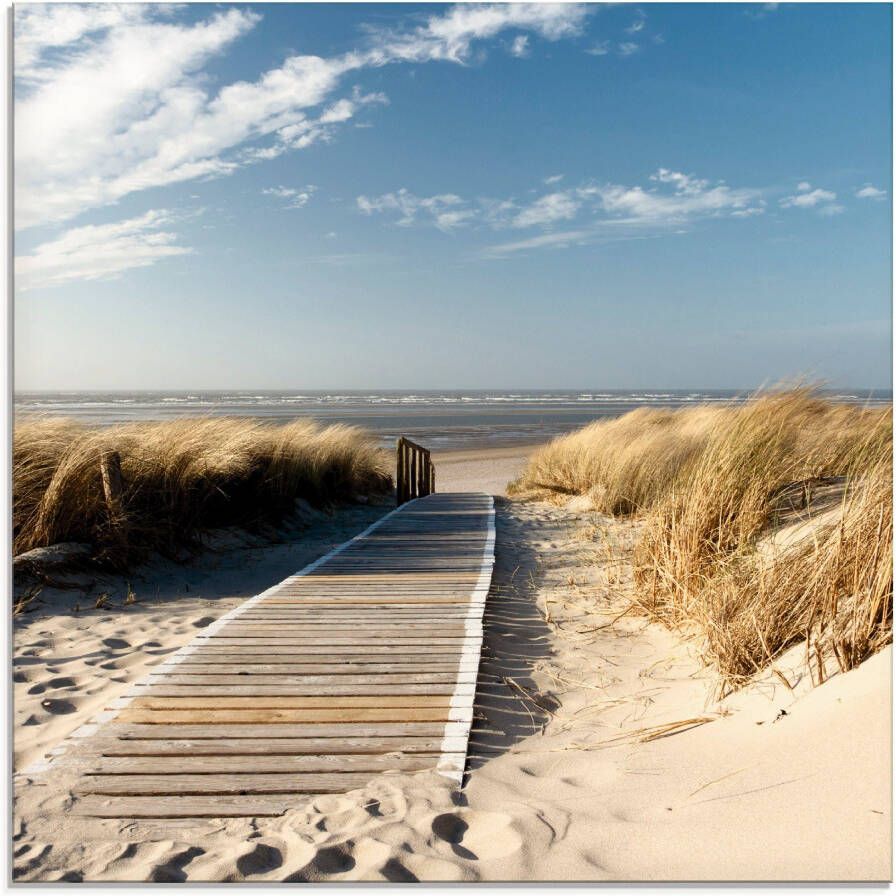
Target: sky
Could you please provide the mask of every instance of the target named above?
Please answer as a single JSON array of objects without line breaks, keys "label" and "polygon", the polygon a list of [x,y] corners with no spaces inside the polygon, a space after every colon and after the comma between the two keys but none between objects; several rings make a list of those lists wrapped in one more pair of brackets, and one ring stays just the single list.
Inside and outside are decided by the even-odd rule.
[{"label": "sky", "polygon": [[15,390],[145,389],[749,388],[799,377],[857,389],[891,387],[892,22],[890,4],[240,4],[15,5]]}]

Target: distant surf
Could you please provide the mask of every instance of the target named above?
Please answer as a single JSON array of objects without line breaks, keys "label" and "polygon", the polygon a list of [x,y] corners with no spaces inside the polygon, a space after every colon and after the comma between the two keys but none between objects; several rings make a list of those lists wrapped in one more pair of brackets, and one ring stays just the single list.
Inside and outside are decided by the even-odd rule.
[{"label": "distant surf", "polygon": [[[744,400],[750,392],[722,390],[406,390],[351,391],[347,390],[215,391],[190,391],[23,392],[15,394],[15,414],[52,414],[100,425],[195,416],[224,415],[256,418],[284,423],[300,417],[311,417],[323,423],[343,423],[363,426],[378,435],[385,446],[391,444],[403,434],[436,450],[445,450],[533,444],[572,430],[594,420],[620,415],[640,407],[673,408],[693,404]],[[891,404],[892,390],[829,390],[826,394],[849,403]]]}]

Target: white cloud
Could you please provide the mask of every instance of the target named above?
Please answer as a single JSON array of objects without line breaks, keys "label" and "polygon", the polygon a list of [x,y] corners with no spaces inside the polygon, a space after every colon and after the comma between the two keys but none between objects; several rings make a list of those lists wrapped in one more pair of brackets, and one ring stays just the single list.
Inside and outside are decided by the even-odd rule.
[{"label": "white cloud", "polygon": [[430,17],[426,23],[409,32],[403,33],[372,31],[377,44],[370,52],[371,64],[384,64],[391,61],[411,61],[415,62],[441,60],[464,62],[470,56],[472,43],[493,37],[502,31],[513,29],[531,31],[550,41],[577,35],[581,32],[585,18],[594,10],[586,4],[568,3],[499,3],[468,4],[464,3],[450,8],[447,13]]},{"label": "white cloud", "polygon": [[542,197],[518,213],[512,221],[513,226],[519,228],[526,228],[534,226],[546,226],[561,220],[569,220],[575,217],[581,204],[570,192],[556,192]]},{"label": "white cloud", "polygon": [[[647,232],[669,232],[682,229],[698,219],[725,217],[743,218],[763,214],[766,203],[758,189],[732,188],[723,182],[711,183],[707,180],[662,167],[650,177],[647,187],[587,182],[564,190],[548,192],[531,202],[521,203],[513,198],[499,199],[484,197],[465,199],[455,194],[420,197],[405,189],[378,197],[359,196],[357,202],[358,208],[367,215],[382,214],[397,216],[398,225],[433,224],[447,230],[462,226],[485,228],[496,231],[512,229],[549,231],[539,235],[501,245],[500,254],[546,246],[566,245],[585,238],[594,239],[609,232],[621,235],[626,231]],[[576,229],[558,233],[553,231],[558,222],[576,221]],[[438,216],[451,214],[450,226]]]},{"label": "white cloud", "polygon": [[173,221],[173,216],[165,210],[151,210],[141,216],[109,224],[84,226],[69,230],[57,239],[41,244],[30,254],[17,257],[15,263],[15,287],[20,292],[79,280],[93,280],[113,277],[126,270],[149,266],[167,258],[189,254],[194,250],[175,244],[176,234],[160,229]]},{"label": "white cloud", "polygon": [[143,18],[143,11],[138,4],[60,4],[46,5],[36,4],[17,7],[15,17],[15,77],[20,82],[31,82],[43,80],[48,72],[39,64],[46,51],[71,44],[85,37],[107,29],[137,22]]},{"label": "white cloud", "polygon": [[887,191],[875,187],[869,183],[866,183],[863,187],[856,191],[855,197],[864,199],[868,198],[876,200],[884,200],[887,196]]},{"label": "white cloud", "polygon": [[564,177],[563,173],[562,174],[554,175],[544,178],[543,183],[546,185],[552,185],[560,182]]},{"label": "white cloud", "polygon": [[544,234],[536,237],[489,246],[481,253],[486,257],[497,258],[524,251],[547,248],[566,248],[576,245],[583,245],[591,241],[593,237],[593,232],[588,230],[575,230]]},{"label": "white cloud", "polygon": [[[208,61],[254,27],[261,17],[253,11],[230,8],[186,25],[172,21],[170,8],[160,5],[62,7],[38,5],[15,8],[19,78],[16,106],[16,226],[20,228],[69,219],[89,209],[113,203],[132,192],[193,179],[226,175],[240,167],[329,140],[362,106],[386,100],[381,94],[334,96],[346,75],[389,63],[446,60],[463,63],[471,56],[473,44],[511,28],[554,40],[578,34],[591,8],[581,4],[520,4],[458,5],[410,30],[369,33],[366,47],[329,58],[296,54],[252,81],[230,82],[215,92],[201,70]],[[310,111],[329,102],[322,112]]]},{"label": "white cloud", "polygon": [[[835,201],[838,196],[834,192],[819,188],[813,189],[810,183],[804,181],[797,184],[797,192],[793,195],[780,199],[779,203],[782,208],[815,208]],[[832,214],[837,212],[826,211],[827,214]],[[842,211],[842,207],[836,207]]]},{"label": "white cloud", "polygon": [[610,51],[610,45],[609,41],[604,41],[596,44],[590,48],[586,49],[585,53],[595,56],[606,56]]},{"label": "white cloud", "polygon": [[274,196],[281,199],[288,200],[283,207],[289,209],[298,209],[307,205],[316,189],[315,185],[307,185],[305,188],[298,189],[281,186],[263,189],[261,194]]},{"label": "white cloud", "polygon": [[523,58],[529,55],[530,50],[529,45],[529,39],[528,35],[518,35],[513,41],[510,47],[510,54],[518,58]]},{"label": "white cloud", "polygon": [[759,4],[758,8],[748,8],[745,12],[746,15],[754,19],[763,19],[768,15],[777,11],[779,7],[779,3],[775,2],[768,2]]},{"label": "white cloud", "polygon": [[642,11],[638,9],[636,18],[631,25],[624,30],[629,34],[635,34],[643,30],[646,24],[647,15]]},{"label": "white cloud", "polygon": [[621,56],[631,56],[639,50],[639,45],[635,42],[622,42],[618,44],[618,51]]},{"label": "white cloud", "polygon": [[448,232],[468,222],[475,214],[469,204],[455,194],[444,194],[427,197],[419,197],[403,188],[397,191],[373,198],[362,196],[357,197],[356,203],[359,210],[366,215],[385,212],[398,212],[398,218],[396,223],[400,226],[409,226],[422,220],[429,221],[442,230]]}]

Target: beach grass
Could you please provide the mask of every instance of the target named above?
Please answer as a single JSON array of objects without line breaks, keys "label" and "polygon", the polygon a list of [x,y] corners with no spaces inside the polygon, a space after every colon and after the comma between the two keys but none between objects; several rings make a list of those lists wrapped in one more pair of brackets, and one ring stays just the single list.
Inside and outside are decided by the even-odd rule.
[{"label": "beach grass", "polygon": [[[252,527],[281,520],[294,511],[297,498],[319,507],[360,496],[386,492],[392,487],[387,458],[371,437],[357,428],[339,425],[322,427],[306,419],[281,426],[243,418],[198,418],[93,427],[65,419],[37,417],[18,420],[13,432],[13,554],[67,541],[90,544],[99,562],[124,569],[154,550],[171,555],[195,543],[204,531],[225,526]],[[120,458],[121,488],[111,507],[101,472],[103,459],[115,454]]]},{"label": "beach grass", "polygon": [[[892,639],[892,411],[837,403],[808,388],[762,392],[743,404],[702,405],[678,410],[639,410],[614,420],[598,422],[554,441],[536,454],[510,492],[524,496],[589,495],[594,508],[613,515],[630,515],[643,521],[642,535],[634,556],[638,605],[665,624],[699,634],[707,661],[717,666],[727,686],[738,686],[796,642],[805,641],[816,657],[818,677],[824,675],[824,656],[834,656],[842,669],[850,669]],[[813,500],[813,491],[828,494],[823,513]]]}]

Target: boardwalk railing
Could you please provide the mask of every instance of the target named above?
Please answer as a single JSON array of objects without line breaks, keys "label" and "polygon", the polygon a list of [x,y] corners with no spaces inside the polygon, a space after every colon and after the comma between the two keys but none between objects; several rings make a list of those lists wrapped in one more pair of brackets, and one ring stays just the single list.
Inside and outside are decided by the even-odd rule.
[{"label": "boardwalk railing", "polygon": [[410,500],[435,493],[435,469],[428,450],[401,436],[397,443],[397,504],[400,506]]}]

